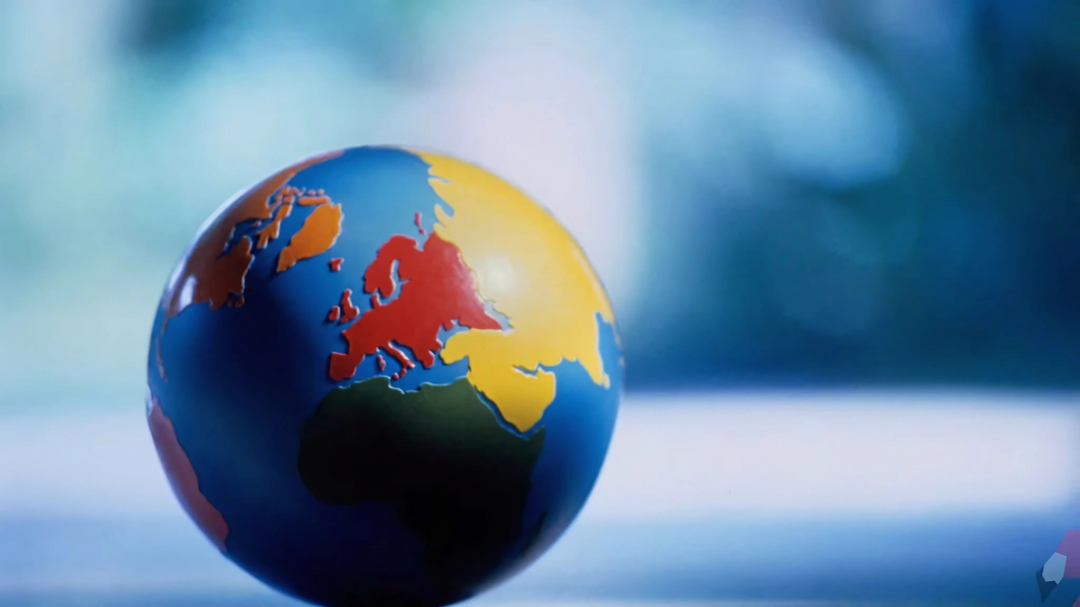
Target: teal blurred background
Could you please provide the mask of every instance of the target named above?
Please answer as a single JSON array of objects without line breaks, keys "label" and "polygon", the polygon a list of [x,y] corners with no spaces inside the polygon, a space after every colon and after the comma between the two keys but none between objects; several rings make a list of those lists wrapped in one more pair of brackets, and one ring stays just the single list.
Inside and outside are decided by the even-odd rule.
[{"label": "teal blurred background", "polygon": [[167,493],[141,422],[149,328],[167,275],[199,225],[224,199],[299,157],[336,147],[374,143],[416,144],[470,159],[508,178],[547,206],[580,240],[611,292],[626,348],[628,405],[608,470],[580,527],[507,597],[918,599],[1036,604],[1034,573],[1077,517],[1080,351],[1080,4],[1072,0],[795,0],[528,2],[514,1],[14,0],[0,3],[0,551],[0,604],[62,604],[59,592],[100,592],[102,604],[187,604],[168,593],[197,586],[265,597],[199,540]]}]

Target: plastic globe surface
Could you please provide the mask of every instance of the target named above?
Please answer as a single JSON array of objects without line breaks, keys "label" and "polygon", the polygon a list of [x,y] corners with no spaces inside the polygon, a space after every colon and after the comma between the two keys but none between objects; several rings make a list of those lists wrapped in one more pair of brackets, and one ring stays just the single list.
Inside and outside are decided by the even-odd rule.
[{"label": "plastic globe surface", "polygon": [[621,388],[622,364],[615,322],[606,294],[581,249],[549,214],[512,186],[475,166],[448,157],[388,147],[365,147],[327,153],[287,167],[225,204],[202,228],[168,281],[153,328],[148,366],[150,430],[167,476],[183,508],[222,552],[256,577],[287,593],[323,605],[442,605],[465,599],[523,569],[554,543],[583,507],[601,469],[612,434]]}]

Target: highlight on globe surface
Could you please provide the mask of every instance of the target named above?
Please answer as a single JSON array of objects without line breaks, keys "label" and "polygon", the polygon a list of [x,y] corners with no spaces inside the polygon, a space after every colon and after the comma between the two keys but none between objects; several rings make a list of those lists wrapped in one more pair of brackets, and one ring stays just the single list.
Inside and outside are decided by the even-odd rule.
[{"label": "highlight on globe surface", "polygon": [[152,330],[147,367],[149,427],[162,464],[180,504],[215,546],[249,573],[289,595],[324,605],[446,605],[474,595],[525,568],[555,542],[581,510],[596,481],[611,439],[622,385],[622,363],[615,319],[604,288],[579,246],[551,215],[513,186],[478,167],[447,156],[392,147],[358,147],[316,155],[283,169],[227,202],[204,224],[168,280]]}]

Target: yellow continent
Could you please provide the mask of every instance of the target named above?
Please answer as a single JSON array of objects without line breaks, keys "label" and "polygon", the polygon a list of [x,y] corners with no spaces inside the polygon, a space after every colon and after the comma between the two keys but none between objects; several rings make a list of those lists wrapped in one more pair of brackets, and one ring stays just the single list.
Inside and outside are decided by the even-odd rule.
[{"label": "yellow continent", "polygon": [[436,234],[459,247],[464,263],[475,273],[480,296],[509,319],[509,331],[469,330],[451,335],[440,354],[446,364],[469,358],[468,380],[497,407],[505,420],[522,432],[535,426],[556,396],[556,377],[540,367],[551,367],[564,360],[580,362],[595,384],[610,387],[601,356],[597,316],[613,325],[613,311],[598,278],[579,246],[550,214],[510,184],[473,165],[437,154],[417,153],[430,167],[430,185],[452,211],[436,206]]}]

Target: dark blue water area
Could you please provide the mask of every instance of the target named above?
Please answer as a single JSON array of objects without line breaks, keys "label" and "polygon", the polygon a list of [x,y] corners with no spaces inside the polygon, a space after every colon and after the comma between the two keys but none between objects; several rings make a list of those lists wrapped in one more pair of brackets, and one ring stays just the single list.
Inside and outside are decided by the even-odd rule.
[{"label": "dark blue water area", "polygon": [[546,369],[556,376],[556,394],[537,427],[544,429],[544,448],[532,474],[532,492],[522,519],[523,537],[510,553],[505,574],[510,575],[535,561],[565,532],[583,508],[596,482],[608,449],[614,428],[622,387],[622,374],[619,349],[614,328],[596,314],[599,331],[599,344],[605,372],[610,379],[610,385],[606,387],[595,384],[581,364],[575,361],[565,361]]},{"label": "dark blue water area", "polygon": [[[428,185],[427,165],[415,156],[396,149],[356,149],[297,174],[290,185],[323,190],[344,209],[343,231],[331,251],[278,274],[274,271],[279,253],[311,211],[299,208],[283,223],[282,236],[256,255],[247,277],[244,306],[211,311],[206,304],[189,307],[171,321],[161,344],[169,381],[158,378],[152,351],[148,368],[150,383],[199,476],[200,491],[219,509],[229,524],[228,553],[259,577],[288,591],[315,597],[338,593],[337,580],[366,581],[416,590],[426,580],[420,568],[423,546],[390,509],[381,505],[327,506],[316,501],[302,484],[296,469],[301,425],[328,392],[339,385],[328,376],[329,354],[347,349],[340,324],[325,322],[327,314],[348,287],[362,313],[371,307],[363,294],[363,273],[381,245],[394,233],[421,238],[413,220],[418,210],[429,215],[440,200]],[[394,385],[407,391],[425,383],[449,383],[467,373],[467,362],[447,366],[438,361],[432,369],[415,369]],[[349,383],[376,375],[374,358],[367,358]],[[343,257],[341,272],[330,272],[329,259]],[[395,371],[389,359],[386,376]]]}]

